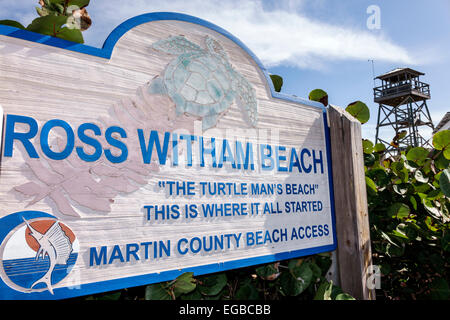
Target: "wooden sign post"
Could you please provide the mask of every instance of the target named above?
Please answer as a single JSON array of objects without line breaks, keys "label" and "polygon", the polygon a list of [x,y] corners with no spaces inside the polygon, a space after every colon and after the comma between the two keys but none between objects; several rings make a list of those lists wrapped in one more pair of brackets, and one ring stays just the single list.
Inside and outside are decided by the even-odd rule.
[{"label": "wooden sign post", "polygon": [[372,263],[369,222],[362,147],[361,124],[346,111],[334,106],[330,106],[328,112],[330,127],[333,173],[333,179],[335,198],[336,226],[338,241],[338,259],[340,284],[343,290],[358,299],[370,300],[375,299],[375,292],[369,279]]},{"label": "wooden sign post", "polygon": [[[0,181],[0,299],[61,299],[171,280],[185,272],[200,275],[335,250],[343,227],[336,229],[334,192],[338,194],[339,216],[345,221],[347,213],[362,209],[363,204],[347,209],[344,198],[363,191],[364,185],[333,190],[332,151],[337,145],[327,124],[327,110],[320,104],[275,92],[268,73],[258,59],[244,44],[220,27],[191,16],[171,13],[152,13],[130,19],[114,30],[100,49],[0,25],[0,102],[4,111]],[[365,236],[349,240],[353,250],[368,252]],[[349,277],[364,279],[359,260]],[[367,227],[362,219],[347,232],[360,232]],[[346,156],[333,153],[333,166],[346,161]],[[334,168],[350,174],[361,173],[355,164],[353,172],[346,166]],[[335,123],[334,114],[330,113],[330,122]],[[357,178],[347,183],[361,183]]]}]

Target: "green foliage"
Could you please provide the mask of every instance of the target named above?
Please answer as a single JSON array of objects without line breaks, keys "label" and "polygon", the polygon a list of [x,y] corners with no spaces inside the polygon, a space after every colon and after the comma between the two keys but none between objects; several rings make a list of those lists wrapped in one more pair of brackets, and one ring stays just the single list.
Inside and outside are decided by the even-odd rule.
[{"label": "green foliage", "polygon": [[282,88],[283,84],[283,78],[281,76],[277,75],[270,75],[270,77],[273,83],[274,88],[276,92],[280,92]]},{"label": "green foliage", "polygon": [[372,154],[372,153],[374,150],[374,146],[372,142],[369,140],[365,139],[362,141],[363,145],[363,152],[366,154]]},{"label": "green foliage", "polygon": [[282,291],[285,295],[292,296],[296,296],[303,292],[310,285],[313,278],[313,271],[310,266],[310,262],[305,262],[302,260],[291,260],[288,265],[288,268],[287,272],[283,272],[280,278],[280,283]]},{"label": "green foliage", "polygon": [[197,281],[199,282],[198,288],[198,292],[203,296],[211,297],[218,296],[222,291],[223,290],[227,283],[227,277],[225,273],[220,273],[218,274],[217,274],[201,278]]},{"label": "green foliage", "polygon": [[333,286],[332,282],[324,281],[319,287],[316,294],[314,298],[314,300],[331,300],[331,298]]},{"label": "green foliage", "polygon": [[68,10],[71,6],[75,6],[81,9],[89,5],[90,0],[42,0],[38,2],[40,2],[41,8],[36,8],[37,12],[42,16],[47,15],[53,15],[66,14]]},{"label": "green foliage", "polygon": [[442,151],[444,156],[447,160],[450,160],[450,130],[442,130],[434,135],[432,143],[436,150]]},{"label": "green foliage", "polygon": [[10,20],[0,20],[0,25],[4,25],[13,27],[21,29],[25,29],[25,27],[20,23],[16,21]]},{"label": "green foliage", "polygon": [[35,19],[27,28],[27,30],[30,31],[63,39],[70,41],[81,43],[84,42],[81,31],[78,29],[71,29],[65,26],[67,22],[67,16],[62,16],[48,15]]},{"label": "green foliage", "polygon": [[341,293],[337,295],[336,296],[334,300],[356,300],[355,298],[350,295],[346,293]]},{"label": "green foliage", "polygon": [[412,148],[407,152],[406,157],[408,161],[416,162],[422,164],[427,158],[429,151],[422,147],[416,147]]},{"label": "green foliage", "polygon": [[331,254],[324,253],[317,255],[262,265],[195,277],[192,272],[184,273],[172,281],[153,284],[147,286],[121,290],[116,292],[93,295],[83,298],[89,300],[217,300],[258,300],[262,299],[273,300],[289,299],[308,300],[355,300],[351,296],[345,293],[338,287],[327,281],[325,276],[331,265]]},{"label": "green foliage", "polygon": [[328,106],[328,95],[324,90],[320,89],[313,89],[309,94],[308,98],[312,101],[316,101],[321,103],[325,106]]},{"label": "green foliage", "polygon": [[41,7],[36,7],[36,12],[38,13],[39,17],[35,19],[25,28],[23,25],[16,21],[10,20],[1,20],[0,24],[28,30],[29,31],[55,37],[74,42],[81,43],[85,43],[81,32],[88,29],[92,22],[85,8],[89,5],[90,0],[39,0]]},{"label": "green foliage", "polygon": [[345,110],[358,120],[363,124],[367,122],[368,121],[370,117],[370,113],[369,109],[366,104],[360,101],[357,101],[350,103]]},{"label": "green foliage", "polygon": [[145,290],[145,300],[168,300],[175,299],[183,294],[187,294],[196,289],[197,285],[192,272],[188,272],[178,276],[175,280],[168,282],[162,283],[158,283],[147,286]]},{"label": "green foliage", "polygon": [[382,143],[378,143],[376,144],[375,145],[373,151],[377,153],[380,153],[385,151],[386,149],[385,145]]},{"label": "green foliage", "polygon": [[159,293],[163,290],[168,293],[149,296],[145,298],[167,298],[189,300],[189,299],[204,300],[244,300],[267,299],[273,300],[294,297],[301,299],[312,299],[320,285],[325,281],[325,275],[331,264],[329,254],[323,254],[299,259],[295,259],[240,269],[219,273],[197,277],[193,280],[197,286],[191,287],[189,291],[171,294],[169,291],[173,283],[169,282],[162,284],[155,284],[148,286],[146,290],[153,290],[152,288],[156,287]]},{"label": "green foliage", "polygon": [[47,35],[52,35],[57,32],[61,30],[66,23],[67,18],[63,16],[49,15],[44,17],[36,18],[27,28],[28,31],[37,32]]},{"label": "green foliage", "polygon": [[440,174],[439,181],[439,185],[442,191],[446,197],[450,197],[450,169],[446,169]]},{"label": "green foliage", "polygon": [[329,282],[325,280],[320,285],[315,295],[313,300],[357,300],[350,295],[342,292],[341,288],[338,287],[334,285],[332,281]]},{"label": "green foliage", "polygon": [[[385,154],[386,148],[381,142],[374,146],[372,142],[366,139],[362,141],[364,156],[373,258],[373,264],[381,266],[382,274],[381,292],[378,292],[378,298],[393,299],[450,299],[449,285],[450,281],[449,263],[450,247],[450,167],[450,130],[444,130],[434,135],[432,142],[435,149],[431,150],[421,147],[410,147],[393,158]],[[359,101],[349,104],[346,110],[363,124],[370,119],[370,111],[364,103]],[[331,283],[323,283],[317,292],[316,297],[329,300]],[[391,145],[396,147],[408,132],[402,130],[393,138]],[[339,296],[340,300],[346,296]]]},{"label": "green foliage", "polygon": [[372,179],[367,185],[367,190],[371,231],[372,248],[374,264],[383,266],[381,290],[386,299],[446,299],[450,297],[449,285],[450,238],[449,169],[442,157],[450,144],[449,131],[435,135],[433,139],[434,151],[420,147],[410,148],[396,156],[387,158],[374,149],[373,157],[377,160],[372,163],[366,163],[366,176]]}]

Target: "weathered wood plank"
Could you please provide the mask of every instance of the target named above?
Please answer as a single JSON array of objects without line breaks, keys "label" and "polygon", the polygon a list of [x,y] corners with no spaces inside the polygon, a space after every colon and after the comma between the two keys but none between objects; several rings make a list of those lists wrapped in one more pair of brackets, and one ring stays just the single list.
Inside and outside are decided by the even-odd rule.
[{"label": "weathered wood plank", "polygon": [[340,283],[343,290],[358,299],[370,300],[375,298],[375,291],[368,287],[369,268],[372,264],[370,240],[370,228],[369,224],[362,145],[361,124],[343,109],[332,106],[327,110],[330,123],[332,162],[335,202],[336,224],[336,230],[338,242],[338,255]]}]

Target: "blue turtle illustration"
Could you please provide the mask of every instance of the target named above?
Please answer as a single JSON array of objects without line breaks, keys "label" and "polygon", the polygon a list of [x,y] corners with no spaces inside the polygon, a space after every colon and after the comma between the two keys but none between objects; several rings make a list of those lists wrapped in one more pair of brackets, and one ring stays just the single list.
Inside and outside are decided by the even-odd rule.
[{"label": "blue turtle illustration", "polygon": [[206,50],[182,36],[172,36],[152,44],[152,48],[160,52],[176,55],[176,59],[169,63],[162,75],[154,78],[149,86],[149,92],[155,94],[164,94],[169,96],[176,105],[176,111],[178,115],[186,113],[201,117],[203,130],[208,129],[215,126],[219,115],[230,107],[235,99],[243,113],[244,118],[250,125],[255,126],[257,122],[257,103],[255,91],[251,84],[239,73],[233,68],[224,49],[219,42],[209,36],[205,37]]}]

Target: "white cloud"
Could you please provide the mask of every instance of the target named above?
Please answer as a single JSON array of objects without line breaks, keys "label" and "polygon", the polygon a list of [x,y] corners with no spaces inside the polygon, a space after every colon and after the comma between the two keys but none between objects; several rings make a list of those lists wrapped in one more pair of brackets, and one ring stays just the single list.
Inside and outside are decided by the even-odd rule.
[{"label": "white cloud", "polygon": [[[364,29],[357,29],[346,26],[335,25],[308,17],[304,12],[305,0],[285,0],[273,2],[264,2],[260,0],[207,0],[173,0],[169,1],[143,0],[124,1],[120,0],[94,0],[88,8],[94,24],[85,34],[86,44],[101,46],[111,31],[125,20],[144,13],[161,11],[178,12],[196,16],[220,26],[234,35],[247,45],[262,61],[266,66],[271,67],[283,64],[312,69],[321,69],[326,62],[340,60],[361,60],[374,59],[378,61],[406,64],[414,64],[415,60],[405,49],[397,45],[381,34],[376,34]],[[34,7],[39,5],[37,0],[15,1],[0,0],[0,4],[2,8],[1,19],[15,19],[26,25],[37,17]]]},{"label": "white cloud", "polygon": [[407,50],[397,45],[382,35],[377,35],[363,29],[356,29],[344,26],[332,25],[324,21],[314,20],[301,12],[303,1],[284,1],[275,5],[268,5],[256,0],[239,1],[235,0],[222,1],[216,0],[174,0],[170,1],[136,0],[131,2],[120,0],[98,0],[90,2],[89,11],[95,24],[85,33],[86,43],[100,47],[104,40],[113,29],[126,19],[148,12],[166,11],[183,13],[196,16],[220,26],[234,35],[249,47],[262,61],[268,67],[286,64],[302,68],[319,69],[328,61],[343,60],[363,60],[372,59],[394,63],[413,64],[414,62]]}]

